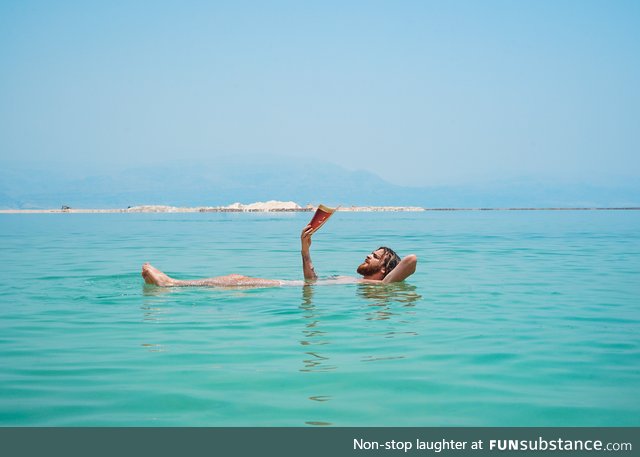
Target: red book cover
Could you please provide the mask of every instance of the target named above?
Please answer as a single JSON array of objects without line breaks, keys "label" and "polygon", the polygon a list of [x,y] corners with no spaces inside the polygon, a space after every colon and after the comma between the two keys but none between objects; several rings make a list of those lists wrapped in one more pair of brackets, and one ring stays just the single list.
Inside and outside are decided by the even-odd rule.
[{"label": "red book cover", "polygon": [[317,209],[313,217],[310,222],[313,229],[312,233],[318,230],[329,218],[335,211],[335,209],[327,207],[321,204]]}]

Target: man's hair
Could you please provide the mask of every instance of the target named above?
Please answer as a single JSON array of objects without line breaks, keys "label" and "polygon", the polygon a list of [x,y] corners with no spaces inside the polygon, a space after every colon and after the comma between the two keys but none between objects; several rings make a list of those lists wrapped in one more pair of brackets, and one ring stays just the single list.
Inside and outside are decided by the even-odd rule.
[{"label": "man's hair", "polygon": [[384,256],[383,265],[385,269],[385,277],[398,265],[401,260],[397,253],[391,249],[383,246],[378,248],[378,250],[382,249],[384,252]]}]

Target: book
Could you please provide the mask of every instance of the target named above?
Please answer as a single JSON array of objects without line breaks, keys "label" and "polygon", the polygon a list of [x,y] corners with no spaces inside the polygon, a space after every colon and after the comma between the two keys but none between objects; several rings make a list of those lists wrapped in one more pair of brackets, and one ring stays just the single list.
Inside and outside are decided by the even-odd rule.
[{"label": "book", "polygon": [[315,233],[331,216],[335,212],[335,208],[330,208],[320,204],[317,209],[314,215],[309,224],[311,225],[313,229],[311,233]]}]

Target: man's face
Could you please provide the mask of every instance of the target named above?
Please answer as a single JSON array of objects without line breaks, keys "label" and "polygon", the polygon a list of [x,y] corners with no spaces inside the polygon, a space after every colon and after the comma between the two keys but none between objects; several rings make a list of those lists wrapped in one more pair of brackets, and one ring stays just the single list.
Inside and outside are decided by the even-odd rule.
[{"label": "man's face", "polygon": [[365,276],[373,275],[382,269],[384,261],[384,249],[378,249],[367,256],[364,262],[358,266],[357,271],[358,274]]}]

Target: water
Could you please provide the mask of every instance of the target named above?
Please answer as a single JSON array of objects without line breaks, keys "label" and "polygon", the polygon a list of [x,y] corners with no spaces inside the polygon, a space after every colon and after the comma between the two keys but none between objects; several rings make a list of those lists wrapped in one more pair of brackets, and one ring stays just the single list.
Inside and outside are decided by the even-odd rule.
[{"label": "water", "polygon": [[388,287],[355,285],[293,287],[247,290],[185,289],[164,290],[144,285],[138,271],[145,260],[173,275],[186,279],[235,273],[278,279],[300,279],[299,234],[310,214],[74,214],[0,215],[0,425],[207,426],[589,426],[640,425],[640,211],[569,212],[517,212],[338,213],[313,237],[312,254],[318,275],[351,274],[367,253],[384,244],[404,255],[415,252],[419,258],[418,271],[406,283]]}]

